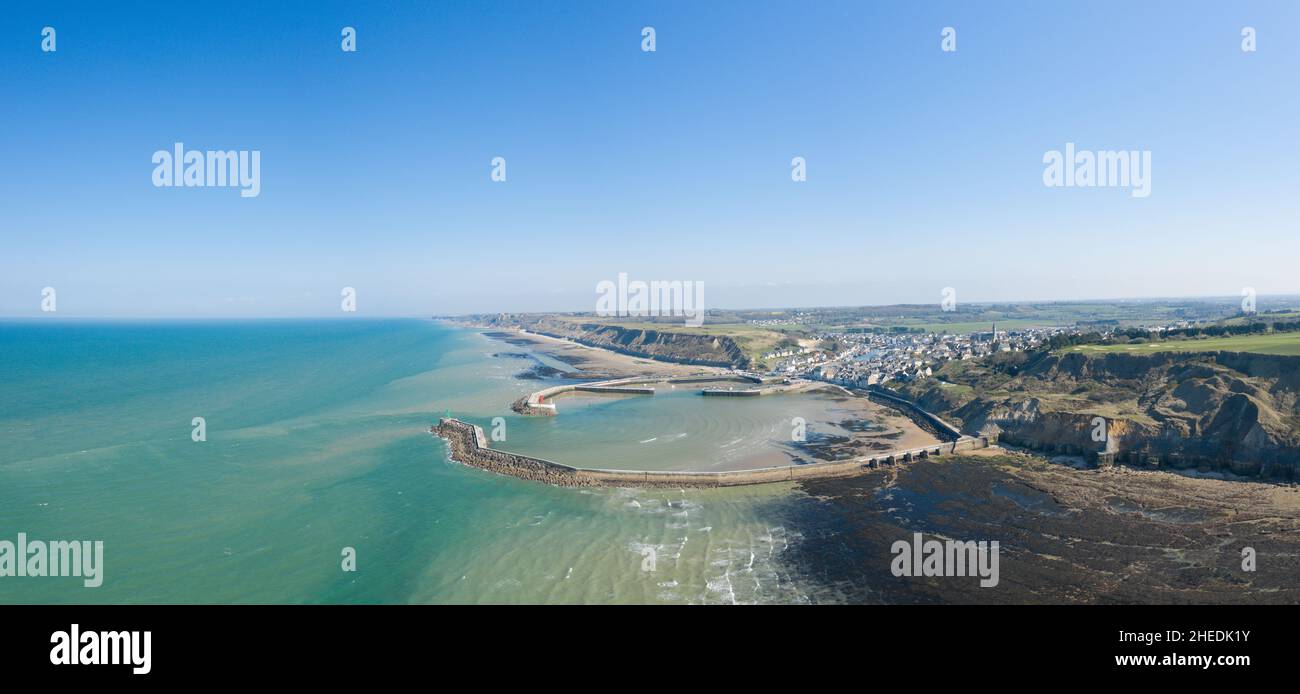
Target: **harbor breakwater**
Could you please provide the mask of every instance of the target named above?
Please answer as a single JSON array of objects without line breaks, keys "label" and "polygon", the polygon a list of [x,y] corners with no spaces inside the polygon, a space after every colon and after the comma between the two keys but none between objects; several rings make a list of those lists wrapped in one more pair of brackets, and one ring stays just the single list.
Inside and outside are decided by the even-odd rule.
[{"label": "harbor breakwater", "polygon": [[564,393],[575,392],[639,395],[654,395],[654,388],[646,386],[638,387],[630,384],[646,383],[647,379],[640,377],[632,377],[605,381],[597,383],[559,385],[536,391],[516,400],[511,406],[512,410],[522,415],[537,416],[555,416],[557,412],[554,404],[548,401],[556,396]]},{"label": "harbor breakwater", "polygon": [[719,373],[657,378],[637,376],[608,380],[592,383],[559,385],[536,391],[518,399],[511,405],[511,409],[517,413],[529,416],[555,416],[557,412],[554,403],[550,401],[557,395],[575,392],[632,395],[655,395],[655,390],[650,384],[662,383],[671,385],[728,381],[733,381],[748,384],[760,384],[764,381],[760,377],[743,373]]},{"label": "harbor breakwater", "polygon": [[661,487],[666,488],[738,486],[792,481],[856,476],[877,468],[989,447],[990,438],[965,436],[955,440],[911,449],[888,452],[848,460],[722,472],[644,471],[579,468],[529,456],[490,448],[481,427],[453,418],[442,418],[437,425],[430,427],[430,433],[447,441],[452,461],[497,473],[558,486],[577,487],[615,486],[620,487]]}]

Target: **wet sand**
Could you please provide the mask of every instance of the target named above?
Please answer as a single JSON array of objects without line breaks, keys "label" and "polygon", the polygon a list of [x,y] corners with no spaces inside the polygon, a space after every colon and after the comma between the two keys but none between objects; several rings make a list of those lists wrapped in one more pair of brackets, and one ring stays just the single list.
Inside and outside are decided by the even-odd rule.
[{"label": "wet sand", "polygon": [[807,441],[795,446],[797,453],[793,462],[802,463],[835,461],[899,450],[907,450],[939,443],[938,439],[906,416],[862,397],[843,394],[842,390],[821,388],[819,392],[832,398],[843,406],[842,420],[824,422],[833,426],[841,433],[834,434],[810,435]]}]

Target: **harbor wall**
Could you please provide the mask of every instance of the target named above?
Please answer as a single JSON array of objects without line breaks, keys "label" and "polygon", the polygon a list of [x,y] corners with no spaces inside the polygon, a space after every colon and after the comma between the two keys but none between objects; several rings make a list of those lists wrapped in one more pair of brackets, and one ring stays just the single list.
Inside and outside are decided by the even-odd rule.
[{"label": "harbor wall", "polygon": [[959,429],[931,413],[923,409],[913,402],[902,397],[895,395],[877,387],[873,387],[867,391],[868,397],[880,403],[901,409],[920,425],[935,434],[940,438],[949,441],[955,441],[964,437]]},{"label": "harbor wall", "polygon": [[586,487],[600,486],[679,487],[719,487],[855,476],[880,467],[896,465],[990,446],[990,440],[985,437],[961,437],[957,440],[904,450],[887,452],[841,461],[722,472],[643,471],[578,468],[542,459],[488,448],[482,428],[453,418],[444,418],[430,429],[431,433],[447,441],[454,461],[498,473],[559,486]]}]

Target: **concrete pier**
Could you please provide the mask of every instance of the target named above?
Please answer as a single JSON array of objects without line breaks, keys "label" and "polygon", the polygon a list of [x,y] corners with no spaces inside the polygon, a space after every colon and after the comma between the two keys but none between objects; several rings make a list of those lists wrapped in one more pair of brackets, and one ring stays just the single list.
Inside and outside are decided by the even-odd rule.
[{"label": "concrete pier", "polygon": [[655,395],[654,384],[683,384],[731,381],[749,386],[739,390],[729,390],[721,388],[703,389],[704,395],[759,395],[780,390],[780,385],[773,391],[751,388],[755,384],[763,384],[762,378],[751,374],[734,372],[659,378],[635,376],[584,384],[570,384],[553,386],[532,393],[512,403],[512,410],[522,415],[535,416],[555,416],[557,411],[552,399],[566,393],[581,392],[632,395]]}]

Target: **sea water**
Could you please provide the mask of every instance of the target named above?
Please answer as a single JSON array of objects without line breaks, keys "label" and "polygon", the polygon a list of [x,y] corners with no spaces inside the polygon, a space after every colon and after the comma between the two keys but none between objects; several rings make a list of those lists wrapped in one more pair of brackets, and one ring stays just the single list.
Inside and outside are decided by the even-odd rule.
[{"label": "sea water", "polygon": [[[567,449],[575,464],[672,469],[686,462],[725,459],[728,444],[739,461],[786,435],[786,415],[768,402],[718,404],[687,394],[572,404],[550,422],[517,417],[508,403],[545,382],[515,378],[529,363],[497,354],[529,350],[428,320],[164,321],[153,322],[29,320],[0,322],[0,539],[103,541],[103,585],[89,589],[76,577],[0,577],[0,603],[640,603],[799,602],[809,600],[811,588],[781,558],[799,536],[784,526],[780,509],[797,490],[782,484],[713,490],[564,489],[497,475],[448,462],[445,445],[427,430],[445,412],[491,427],[494,416],[506,420],[506,447],[560,458]],[[355,571],[344,571],[344,553],[355,552]]]}]

